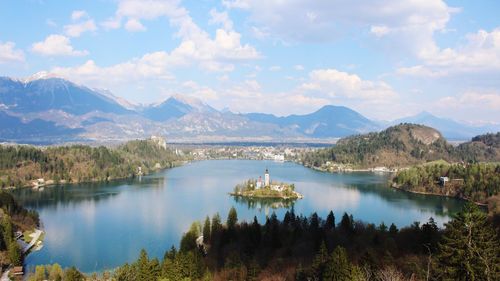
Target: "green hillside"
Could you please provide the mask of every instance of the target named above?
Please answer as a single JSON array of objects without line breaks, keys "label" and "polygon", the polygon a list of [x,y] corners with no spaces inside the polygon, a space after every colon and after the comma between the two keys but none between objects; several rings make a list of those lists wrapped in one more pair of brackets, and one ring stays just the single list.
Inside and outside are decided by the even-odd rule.
[{"label": "green hillside", "polygon": [[442,137],[440,132],[427,126],[411,124],[401,124],[389,128],[383,131],[349,137],[339,140],[335,146],[310,153],[306,153],[302,157],[303,164],[310,167],[315,167],[329,170],[352,169],[362,169],[379,167],[398,168],[421,164],[433,161],[443,160],[447,162],[457,162],[500,161],[500,133],[475,137],[471,142],[464,143],[455,148]]},{"label": "green hillside", "polygon": [[93,147],[82,145],[78,145],[42,148],[30,146],[0,146],[0,184],[1,188],[28,186],[38,179],[44,179],[43,184],[58,183],[68,183],[98,181],[105,181],[114,179],[132,177],[140,173],[146,174],[154,170],[171,167],[183,160],[171,150],[160,145],[152,140],[137,140],[128,142],[116,148],[98,147]]}]

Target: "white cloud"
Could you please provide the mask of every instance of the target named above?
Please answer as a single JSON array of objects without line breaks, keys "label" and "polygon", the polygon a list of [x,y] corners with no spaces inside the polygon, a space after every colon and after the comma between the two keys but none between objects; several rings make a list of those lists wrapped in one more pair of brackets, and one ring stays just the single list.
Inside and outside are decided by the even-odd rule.
[{"label": "white cloud", "polygon": [[139,20],[135,19],[129,19],[126,23],[125,25],[125,29],[132,32],[136,32],[145,31],[146,29],[142,23]]},{"label": "white cloud", "polygon": [[172,17],[176,17],[183,16],[187,15],[187,11],[183,8],[179,7],[180,1],[178,0],[120,0],[118,9],[116,13],[118,17],[123,17],[139,19],[149,19],[147,20],[155,19],[162,16]]},{"label": "white cloud", "polygon": [[252,26],[251,29],[252,35],[257,39],[262,40],[268,38],[270,35],[271,34],[267,31],[261,28],[255,27],[257,26]]},{"label": "white cloud", "polygon": [[447,75],[447,73],[442,71],[434,71],[422,65],[415,65],[417,66],[408,67],[404,67],[397,69],[396,73],[398,74],[405,75],[423,77],[427,77],[431,78],[442,77]]},{"label": "white cloud", "polygon": [[212,9],[211,8],[210,13],[211,18],[209,22],[211,24],[221,24],[224,29],[227,30],[232,30],[233,28],[233,23],[230,19],[227,12],[226,11],[222,12],[218,12],[216,9]]},{"label": "white cloud", "polygon": [[274,66],[269,67],[269,70],[274,72],[279,71],[282,69],[281,66],[274,65]]},{"label": "white cloud", "polygon": [[88,16],[87,12],[83,10],[76,10],[72,12],[71,19],[74,21],[79,20],[83,18],[87,18]]},{"label": "white cloud", "polygon": [[395,1],[391,0],[376,0],[370,1],[356,0],[352,1],[334,0],[319,0],[315,1],[301,0],[290,1],[274,0],[225,0],[221,3],[228,9],[242,9],[249,13],[248,25],[250,25],[251,33],[257,39],[270,38],[276,43],[280,43],[286,45],[303,42],[310,43],[338,40],[344,38],[363,37],[362,41],[377,39],[367,44],[375,48],[382,49],[392,56],[401,56],[406,59],[410,56],[421,57],[421,54],[430,52],[438,48],[434,37],[436,33],[447,32],[447,25],[452,15],[461,9],[448,6],[444,0],[424,0],[420,1],[408,0]]},{"label": "white cloud", "polygon": [[311,1],[305,0],[290,1],[274,0],[223,0],[223,5],[227,8],[235,8],[249,10],[251,17],[251,21],[259,28],[264,28],[280,39],[295,41],[321,41],[335,39],[343,35],[349,30],[367,29],[377,36],[397,33],[401,35],[412,33],[407,38],[418,35],[412,42],[414,43],[418,40],[425,40],[420,44],[433,44],[432,36],[435,31],[444,29],[454,9],[447,6],[443,0],[424,0],[420,1],[404,0],[395,2],[390,0],[377,0],[366,3],[362,1],[324,0]]},{"label": "white cloud", "polygon": [[298,65],[294,65],[294,69],[298,71],[300,71],[304,70],[304,66],[299,64]]},{"label": "white cloud", "polygon": [[57,27],[57,24],[54,20],[50,19],[46,19],[46,22],[45,22],[48,26],[53,27]]},{"label": "white cloud", "polygon": [[25,60],[24,51],[15,49],[15,43],[11,42],[6,42],[4,43],[0,42],[0,63],[15,62],[22,62]]},{"label": "white cloud", "polygon": [[141,22],[142,20],[152,20],[161,17],[165,17],[169,19],[170,24],[178,29],[175,36],[181,39],[179,46],[171,51],[171,56],[198,64],[201,68],[211,71],[233,71],[235,61],[259,59],[260,55],[256,49],[248,44],[241,44],[241,34],[233,30],[233,24],[226,12],[218,12],[215,8],[210,11],[211,18],[209,23],[222,25],[222,28],[217,29],[213,39],[209,33],[200,28],[193,20],[186,9],[180,6],[180,1],[176,0],[165,1],[157,0],[147,0],[143,1],[135,0],[120,0],[114,19],[113,17],[101,24],[107,28],[116,28],[123,19],[127,20],[126,29],[133,31],[145,30]]},{"label": "white cloud", "polygon": [[383,25],[373,25],[375,26],[371,26],[370,31],[378,37],[381,37],[388,34],[390,31],[390,30],[387,26]]},{"label": "white cloud", "polygon": [[99,24],[106,30],[108,30],[117,29],[121,27],[121,19],[118,17],[111,17]]},{"label": "white cloud", "polygon": [[222,3],[225,7],[230,8],[249,9],[250,7],[250,1],[244,0],[222,0]]},{"label": "white cloud", "polygon": [[301,88],[306,91],[318,92],[331,98],[343,98],[363,100],[373,102],[383,102],[389,99],[397,97],[397,95],[390,85],[382,81],[377,81],[363,80],[357,75],[339,71],[335,69],[321,69],[312,71],[309,75],[309,80],[301,85]]},{"label": "white cloud", "polygon": [[442,113],[442,114],[450,116],[462,116],[461,119],[467,118],[467,121],[472,122],[489,122],[493,121],[498,124],[500,117],[500,92],[496,90],[479,89],[481,90],[468,90],[456,96],[448,96],[441,98],[432,105]]},{"label": "white cloud", "polygon": [[209,100],[213,100],[217,98],[217,94],[216,91],[209,87],[205,86],[201,86],[197,83],[191,80],[190,81],[186,81],[182,83],[182,87],[186,89],[185,94],[203,100],[201,101]]},{"label": "white cloud", "polygon": [[78,37],[83,33],[89,31],[94,31],[98,30],[93,19],[90,19],[85,21],[77,23],[66,25],[64,27],[65,33],[67,36],[74,37]]},{"label": "white cloud", "polygon": [[278,115],[286,115],[290,114],[290,108],[293,108],[293,113],[309,113],[314,110],[316,110],[320,107],[329,104],[329,100],[323,97],[317,97],[311,96],[297,92],[288,93],[282,92],[273,93],[264,91],[258,81],[254,80],[247,80],[240,82],[232,82],[232,85],[223,88],[218,90],[218,99],[212,102],[219,108],[228,107],[235,112],[259,112],[270,113]]},{"label": "white cloud", "polygon": [[66,35],[70,37],[79,37],[82,33],[90,31],[96,31],[97,27],[93,19],[91,19],[86,11],[82,10],[76,10],[72,12],[71,17],[73,23],[64,26],[64,30]]},{"label": "white cloud", "polygon": [[466,109],[471,108],[483,110],[493,110],[497,111],[500,117],[500,93],[493,91],[468,91],[456,97],[452,96],[448,96],[442,98],[437,102],[442,106],[455,109]]},{"label": "white cloud", "polygon": [[500,72],[500,28],[496,28],[490,32],[483,30],[467,35],[465,43],[454,48],[447,48],[441,49],[437,47],[426,50],[418,54],[423,64],[410,67],[405,67],[398,69],[397,73],[401,74],[417,76],[440,77],[452,75],[456,74]]},{"label": "white cloud", "polygon": [[136,58],[126,62],[106,67],[98,66],[92,59],[79,66],[73,67],[56,67],[51,72],[79,83],[89,84],[95,87],[110,88],[115,84],[126,82],[139,81],[143,79],[159,79],[168,80],[173,78],[168,71],[168,67],[182,63],[177,61],[165,52],[156,52],[147,54],[140,58]]},{"label": "white cloud", "polygon": [[75,50],[71,45],[70,39],[62,35],[53,34],[48,36],[44,41],[34,43],[32,46],[32,51],[39,54],[46,56],[84,56],[88,54],[88,51],[84,50],[80,51],[81,50]]}]

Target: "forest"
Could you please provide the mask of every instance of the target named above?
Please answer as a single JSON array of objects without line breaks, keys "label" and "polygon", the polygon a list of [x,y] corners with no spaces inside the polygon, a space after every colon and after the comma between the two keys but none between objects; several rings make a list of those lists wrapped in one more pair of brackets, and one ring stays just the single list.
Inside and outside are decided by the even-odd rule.
[{"label": "forest", "polygon": [[40,223],[38,214],[36,211],[28,210],[18,204],[10,194],[4,191],[0,191],[0,266],[3,267],[10,264],[21,265],[23,260],[23,256],[20,248],[17,242],[16,242],[14,233],[17,231],[23,231],[32,229],[39,226]]},{"label": "forest", "polygon": [[140,172],[146,174],[156,169],[169,168],[180,163],[183,159],[170,149],[162,147],[152,140],[134,140],[114,148],[108,148],[103,146],[95,147],[80,145],[63,146],[42,148],[21,145],[11,146],[0,146],[0,188],[30,186],[36,179],[44,179],[44,183],[69,183],[99,181],[106,181],[121,178],[133,177],[139,173],[139,167],[141,168]]},{"label": "forest", "polygon": [[444,160],[448,162],[489,162],[500,161],[500,133],[483,135],[475,137],[469,142],[463,143],[455,147],[448,143],[439,132],[432,128],[420,125],[410,124],[402,124],[388,128],[384,131],[349,137],[339,140],[335,146],[307,153],[301,156],[300,162],[309,167],[329,168],[327,164],[347,167],[356,169],[363,168],[372,168],[382,166],[390,168],[400,168],[438,160]]},{"label": "forest", "polygon": [[[416,222],[410,226],[399,229],[394,225],[362,223],[344,212],[338,223],[332,211],[324,220],[315,213],[308,217],[295,215],[293,209],[286,213],[280,222],[274,213],[262,225],[255,219],[251,222],[239,222],[235,208],[231,209],[225,223],[221,222],[220,216],[207,217],[203,223],[194,223],[181,239],[179,250],[173,247],[165,252],[163,259],[152,258],[143,250],[136,261],[122,266],[111,272],[86,276],[74,275],[76,268],[69,268],[75,278],[64,278],[64,280],[115,280],[119,281],[152,280],[388,280],[500,280],[500,249],[499,230],[475,204],[469,204],[441,229],[432,218],[422,225]],[[50,266],[38,266],[27,280],[50,280]]]},{"label": "forest", "polygon": [[[404,190],[415,192],[428,193],[462,198],[485,204],[489,203],[489,209],[492,213],[497,211],[500,202],[497,197],[500,192],[500,164],[496,163],[470,163],[457,164],[437,163],[421,165],[402,170],[395,175],[392,180],[395,186]],[[440,181],[440,177],[447,177],[447,182]]]}]

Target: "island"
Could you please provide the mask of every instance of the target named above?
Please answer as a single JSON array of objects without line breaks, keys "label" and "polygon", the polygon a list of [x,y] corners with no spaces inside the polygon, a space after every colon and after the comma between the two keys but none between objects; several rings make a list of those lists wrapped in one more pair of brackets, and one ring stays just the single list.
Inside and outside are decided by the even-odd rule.
[{"label": "island", "polygon": [[293,184],[275,182],[271,182],[270,177],[269,171],[270,170],[266,169],[264,177],[264,181],[262,181],[262,177],[259,176],[258,180],[250,179],[243,183],[235,186],[233,192],[230,193],[230,195],[234,196],[250,198],[274,198],[287,200],[294,199],[302,199],[303,195],[295,191],[295,185]]}]

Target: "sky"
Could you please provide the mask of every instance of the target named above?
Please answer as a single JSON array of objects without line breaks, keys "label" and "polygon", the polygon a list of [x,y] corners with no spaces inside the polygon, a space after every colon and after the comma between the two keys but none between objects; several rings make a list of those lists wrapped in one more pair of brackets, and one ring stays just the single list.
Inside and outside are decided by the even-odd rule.
[{"label": "sky", "polygon": [[263,112],[281,115],[310,113],[327,104],[347,106],[372,119],[392,120],[426,111],[438,116],[474,123],[500,123],[500,1],[382,0],[195,0],[191,1],[171,0],[0,0],[0,75],[23,79],[41,71],[93,88],[110,90],[114,95],[137,104],[158,103],[175,94],[198,98],[218,109],[227,108],[234,112]]}]

